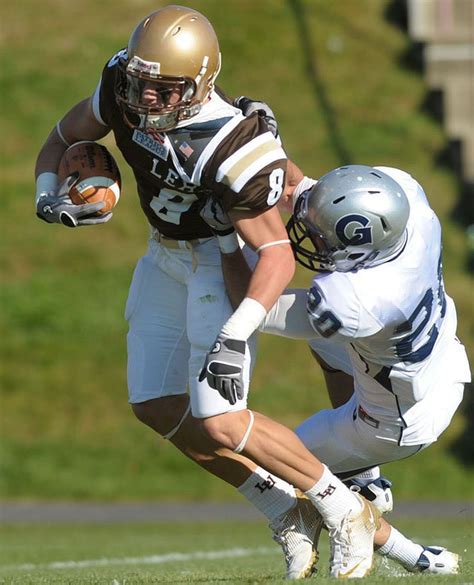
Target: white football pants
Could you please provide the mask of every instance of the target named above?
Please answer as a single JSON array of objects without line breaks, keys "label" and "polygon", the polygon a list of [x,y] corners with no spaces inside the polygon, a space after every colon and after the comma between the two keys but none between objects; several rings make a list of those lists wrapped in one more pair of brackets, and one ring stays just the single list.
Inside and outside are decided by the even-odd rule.
[{"label": "white football pants", "polygon": [[199,383],[198,378],[208,352],[223,325],[233,312],[225,291],[218,245],[216,238],[209,238],[187,250],[183,242],[183,249],[169,249],[150,238],[148,253],[139,260],[134,273],[126,306],[125,317],[130,325],[127,337],[129,403],[138,403],[157,398],[185,393],[189,387],[193,417],[202,418],[246,408],[250,374],[255,360],[256,348],[256,334],[249,339],[244,374],[246,389],[245,397],[232,406],[204,381]]},{"label": "white football pants", "polygon": [[[307,448],[335,473],[351,472],[406,458],[426,448],[440,436],[449,425],[462,399],[464,384],[447,380],[445,386],[442,385],[442,400],[437,398],[438,393],[433,397],[429,396],[419,404],[425,411],[425,421],[430,430],[430,440],[421,444],[399,445],[402,427],[394,422],[384,421],[376,421],[365,413],[360,413],[357,395],[355,393],[348,402],[339,408],[319,411],[301,424],[295,431]],[[352,375],[352,366],[349,353],[344,345],[330,342],[325,339],[310,340],[309,346],[320,355],[330,367]],[[403,429],[403,434],[409,432],[411,428]],[[393,421],[398,417],[394,410]]]}]

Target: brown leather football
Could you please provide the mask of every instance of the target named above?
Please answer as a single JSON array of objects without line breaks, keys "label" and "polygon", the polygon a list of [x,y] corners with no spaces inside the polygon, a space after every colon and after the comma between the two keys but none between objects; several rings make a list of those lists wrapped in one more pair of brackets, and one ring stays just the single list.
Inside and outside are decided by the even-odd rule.
[{"label": "brown leather football", "polygon": [[69,190],[69,195],[73,203],[78,205],[102,201],[106,202],[104,208],[97,213],[101,215],[107,213],[113,209],[120,198],[121,178],[117,163],[106,147],[94,141],[82,141],[74,144],[67,149],[62,157],[58,171],[59,182],[62,183],[68,176],[77,175],[77,179],[72,184]]}]

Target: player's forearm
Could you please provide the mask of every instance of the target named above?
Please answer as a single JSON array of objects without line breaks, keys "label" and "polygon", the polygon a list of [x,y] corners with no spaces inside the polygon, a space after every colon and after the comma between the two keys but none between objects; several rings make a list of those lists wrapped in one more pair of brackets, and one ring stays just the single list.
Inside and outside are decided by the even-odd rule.
[{"label": "player's forearm", "polygon": [[[294,274],[294,261],[291,249],[287,244],[281,244],[282,251],[270,250],[262,252],[254,271],[251,275],[244,298],[222,329],[222,334],[229,338],[247,340],[260,325],[265,318],[269,309],[273,306]],[[234,300],[240,298],[243,293],[243,282],[240,287],[236,286]],[[242,276],[234,271],[236,267],[231,268],[229,260],[228,271],[233,270],[236,277],[246,278],[248,274],[247,269]],[[289,254],[285,249],[289,248]]]},{"label": "player's forearm", "polygon": [[247,294],[248,286],[251,280],[252,272],[240,248],[236,252],[228,254],[222,254],[221,257],[223,274],[227,292],[234,310],[238,307]]},{"label": "player's forearm", "polygon": [[57,172],[61,158],[67,148],[66,144],[60,139],[55,128],[54,128],[49,135],[46,141],[41,149],[36,162],[35,171],[35,178],[38,178],[39,175],[46,172],[57,173]]},{"label": "player's forearm", "polygon": [[[308,340],[315,338],[315,332],[309,321],[306,308],[307,296],[307,289],[285,289],[267,313],[259,328],[263,332],[294,339],[301,339]],[[233,254],[222,254],[222,265],[227,291],[234,309],[236,309],[248,294],[250,282],[252,277],[252,272],[240,248]]]},{"label": "player's forearm", "polygon": [[262,212],[256,213],[241,212],[233,210],[230,216],[237,230],[248,246],[258,252],[258,260],[250,279],[244,298],[234,313],[225,324],[222,330],[224,336],[238,340],[247,340],[250,336],[259,326],[265,317],[268,311],[274,304],[293,276],[295,269],[295,261],[285,228],[277,209],[273,207]]},{"label": "player's forearm", "polygon": [[254,299],[261,303],[268,312],[285,289],[293,277],[295,270],[295,264],[293,254],[290,245],[285,243],[277,246],[270,247],[261,251],[256,265],[248,286],[246,296]]}]

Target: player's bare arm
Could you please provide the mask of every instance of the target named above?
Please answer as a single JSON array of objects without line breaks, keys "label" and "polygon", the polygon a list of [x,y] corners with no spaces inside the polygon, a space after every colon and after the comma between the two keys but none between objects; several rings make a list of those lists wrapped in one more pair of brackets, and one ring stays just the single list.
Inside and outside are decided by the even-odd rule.
[{"label": "player's bare arm", "polygon": [[60,159],[69,145],[82,140],[90,140],[94,141],[104,137],[109,132],[109,128],[99,123],[95,117],[92,110],[92,98],[86,98],[72,107],[70,111],[65,115],[51,131],[38,156],[36,164],[35,173],[36,179],[41,174],[45,172],[56,172],[58,168]]},{"label": "player's bare arm", "polygon": [[109,128],[99,123],[94,115],[92,108],[92,98],[87,98],[74,106],[56,125],[50,133],[38,156],[35,169],[36,187],[36,208],[37,216],[48,223],[57,223],[72,227],[83,225],[94,225],[107,222],[111,217],[112,213],[104,213],[99,218],[95,215],[104,208],[104,202],[89,203],[81,206],[73,204],[69,197],[72,177],[68,177],[60,186],[58,178],[58,168],[62,157],[69,146],[82,140],[96,141],[109,133]]},{"label": "player's bare arm", "polygon": [[[252,275],[252,271],[237,244],[231,244],[230,249],[226,249],[226,245],[221,243],[222,265],[228,295],[235,310],[248,293],[249,286]],[[232,223],[250,231],[248,237],[241,231],[241,235],[254,250],[265,244],[264,240],[274,241],[277,236],[269,233],[267,237],[262,229],[264,223],[268,221],[268,216],[260,218],[261,225],[255,224],[256,213],[234,211],[229,214],[232,218]],[[283,211],[292,211],[293,205],[293,194],[296,187],[302,180],[303,174],[296,164],[288,159],[285,187],[277,207]],[[206,209],[202,215],[203,219],[209,222],[217,235],[228,231],[231,221],[220,209],[216,209],[213,202],[209,201]],[[269,246],[264,257],[264,266],[269,262],[278,261],[281,251],[274,250],[277,254],[278,258],[272,256],[271,246]],[[283,239],[287,240],[286,234],[281,233]],[[276,223],[281,223],[281,219],[277,219]],[[261,255],[266,250],[262,248]],[[255,298],[249,292],[248,296]],[[258,242],[251,243],[257,238]]]},{"label": "player's bare arm", "polygon": [[[246,296],[256,300],[264,306],[267,311],[271,308],[294,275],[295,264],[293,255],[285,227],[281,219],[278,209],[274,207],[260,214],[236,211],[231,211],[230,216],[238,232],[250,247],[257,251],[259,256],[255,269],[249,281]],[[277,265],[279,270],[274,270]]]},{"label": "player's bare arm", "polygon": [[294,195],[296,187],[300,184],[304,177],[304,175],[300,168],[292,161],[288,159],[287,164],[287,169],[285,187],[282,195],[278,203],[279,209],[284,212],[291,213],[293,212],[294,202]]},{"label": "player's bare arm", "polygon": [[[230,211],[229,216],[242,237],[250,247],[256,250],[263,246],[259,253],[260,274],[255,277],[239,247],[234,251],[222,254],[222,267],[225,279],[226,288],[235,309],[246,296],[258,300],[268,311],[277,300],[276,289],[268,291],[266,278],[276,276],[274,268],[280,260],[284,259],[291,274],[282,275],[282,281],[287,278],[283,288],[288,284],[294,274],[293,253],[287,243],[288,238],[286,229],[276,208],[272,208],[261,214],[239,211]],[[305,176],[296,164],[288,159],[285,186],[278,205],[279,210],[291,212],[293,208],[293,196],[295,189]],[[281,241],[281,244],[266,246],[264,245]],[[263,293],[267,293],[265,299],[257,296]]]}]

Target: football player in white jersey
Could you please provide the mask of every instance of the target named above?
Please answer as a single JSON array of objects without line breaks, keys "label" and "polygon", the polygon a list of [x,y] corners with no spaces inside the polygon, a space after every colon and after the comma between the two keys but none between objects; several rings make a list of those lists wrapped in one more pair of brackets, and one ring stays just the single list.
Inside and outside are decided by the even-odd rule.
[{"label": "football player in white jersey", "polygon": [[[338,408],[318,412],[300,425],[296,432],[307,447],[345,479],[354,478],[353,487],[378,498],[383,511],[391,510],[391,496],[386,484],[379,481],[379,465],[415,454],[433,443],[447,427],[462,399],[464,384],[471,380],[466,351],[456,336],[456,313],[454,303],[444,290],[441,256],[441,226],[419,183],[406,172],[394,168],[351,165],[333,170],[317,181],[305,177],[287,200],[295,204],[288,230],[297,261],[316,273],[309,291],[300,289],[287,290],[267,315],[260,330],[297,339],[307,339],[321,361],[334,372],[342,371],[353,383],[353,394]],[[406,539],[394,529],[386,531],[386,540],[376,540],[380,552],[401,562],[409,571],[457,572],[458,556],[439,547],[423,547]],[[234,303],[241,297],[242,274],[249,271],[241,257],[222,254],[228,275],[227,285]]]},{"label": "football player in white jersey", "polygon": [[[298,197],[289,231],[297,260],[305,266],[318,272],[308,293],[296,292],[305,300],[296,302],[305,308],[311,328],[307,334],[333,344],[332,349],[343,348],[350,359],[350,368],[343,366],[354,377],[354,395],[344,408],[356,410],[356,418],[372,429],[377,441],[369,440],[363,454],[359,456],[351,449],[347,455],[342,444],[337,445],[341,452],[331,454],[330,459],[338,473],[410,456],[435,441],[448,425],[462,398],[464,383],[471,381],[466,351],[456,336],[457,317],[454,302],[445,292],[442,271],[441,248],[441,226],[419,183],[407,173],[393,168],[352,165],[331,171]],[[310,432],[305,440],[307,444],[319,440]],[[308,421],[300,427],[300,436],[312,424]],[[312,347],[323,347],[323,341],[318,341]]]},{"label": "football player in white jersey", "polygon": [[[315,527],[304,519],[316,507],[330,525],[332,575],[362,577],[370,570],[377,510],[345,486],[307,450],[292,430],[246,408],[249,379],[255,355],[255,338],[253,334],[294,274],[295,263],[287,234],[276,204],[301,173],[288,160],[280,140],[273,135],[264,119],[256,113],[247,117],[214,89],[221,62],[218,39],[212,26],[202,14],[187,7],[169,5],[143,18],[133,30],[127,46],[107,60],[94,94],[76,104],[55,126],[39,154],[36,167],[36,211],[41,220],[73,227],[105,223],[112,215],[95,216],[102,203],[75,205],[58,185],[58,165],[67,147],[82,140],[98,140],[112,132],[117,146],[134,173],[140,205],[150,226],[149,250],[137,264],[127,302],[129,403],[138,419],[169,440],[188,457],[234,486],[267,516],[287,556],[287,577],[298,578],[311,574],[315,556],[311,540]],[[213,232],[199,214],[210,193],[219,200],[244,239],[258,254],[257,265],[241,304],[233,313],[225,289],[217,241],[229,253],[240,246],[234,233]],[[307,494],[297,499],[294,486]]]}]

